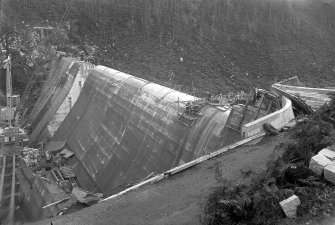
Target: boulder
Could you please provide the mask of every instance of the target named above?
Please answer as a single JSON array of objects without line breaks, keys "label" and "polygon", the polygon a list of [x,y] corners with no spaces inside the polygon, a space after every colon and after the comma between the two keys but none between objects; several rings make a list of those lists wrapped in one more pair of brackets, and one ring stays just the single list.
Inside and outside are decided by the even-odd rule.
[{"label": "boulder", "polygon": [[297,207],[301,204],[300,200],[297,195],[293,195],[287,199],[284,200],[279,203],[285,214],[288,218],[295,218],[296,216]]},{"label": "boulder", "polygon": [[333,162],[322,154],[318,154],[314,156],[313,156],[310,161],[309,168],[312,171],[316,174],[320,176],[323,174],[324,167],[325,167],[329,164]]},{"label": "boulder", "polygon": [[271,135],[275,135],[279,134],[279,131],[269,123],[264,123],[266,124],[263,124],[264,131],[268,134]]},{"label": "boulder", "polygon": [[333,162],[329,164],[324,168],[324,178],[333,184],[335,184],[335,162]]},{"label": "boulder", "polygon": [[335,151],[331,150],[332,149],[324,148],[326,149],[322,149],[321,152],[320,150],[318,154],[324,155],[325,156],[331,160],[335,159]]}]

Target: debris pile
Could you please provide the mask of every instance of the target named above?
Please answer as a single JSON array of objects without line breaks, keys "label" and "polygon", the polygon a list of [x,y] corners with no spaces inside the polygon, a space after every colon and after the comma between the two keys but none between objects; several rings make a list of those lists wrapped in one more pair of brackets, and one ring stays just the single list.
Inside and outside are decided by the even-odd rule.
[{"label": "debris pile", "polygon": [[61,166],[63,167],[59,167],[59,169],[64,178],[70,179],[71,178],[75,178],[76,176],[76,175],[73,171],[69,166]]},{"label": "debris pile", "polygon": [[95,203],[96,203],[103,198],[103,194],[99,193],[94,193],[96,194],[87,191],[81,188],[77,187],[72,189],[72,195],[81,203],[83,203],[87,205],[91,205]]},{"label": "debris pile", "polygon": [[36,164],[37,164],[37,159],[39,155],[39,150],[37,149],[32,148],[24,147],[21,152],[21,155],[24,161],[27,166],[32,167]]},{"label": "debris pile", "polygon": [[78,187],[76,187],[72,189],[71,195],[67,202],[66,206],[60,211],[59,215],[63,215],[67,214],[72,213],[79,210],[96,203],[102,199],[103,198],[103,194],[99,193],[94,193],[90,192]]},{"label": "debris pile", "polygon": [[53,207],[57,205],[61,210],[55,213],[62,214],[67,214],[81,209],[96,203],[102,199],[103,195],[99,193],[93,193],[85,190],[79,187],[76,181],[76,174],[70,165],[68,165],[68,161],[74,154],[73,152],[65,148],[65,143],[53,143],[44,148],[41,145],[39,149],[35,149],[26,147],[21,151],[21,155],[27,166],[29,166],[36,174],[39,177],[46,183],[47,183],[46,188],[53,186],[58,186],[58,189],[53,188],[53,191],[57,190],[63,193],[62,196],[68,196],[55,202],[51,202],[43,207],[44,208]]},{"label": "debris pile", "polygon": [[32,170],[34,172],[44,180],[59,186],[65,193],[71,193],[72,189],[78,187],[78,185],[75,179],[76,178],[76,174],[68,164],[68,160],[75,154],[73,152],[65,148],[64,147],[64,143],[55,143],[57,148],[52,151],[48,151],[48,145],[46,149],[41,146],[37,149],[25,147],[21,150],[21,154],[22,158],[27,166],[29,166]]}]

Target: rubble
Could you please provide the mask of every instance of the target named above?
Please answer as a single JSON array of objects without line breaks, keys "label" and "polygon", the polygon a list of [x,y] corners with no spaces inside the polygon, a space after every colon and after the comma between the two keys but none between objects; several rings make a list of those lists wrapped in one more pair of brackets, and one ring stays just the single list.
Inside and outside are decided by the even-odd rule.
[{"label": "rubble", "polygon": [[91,205],[97,202],[102,199],[103,195],[104,194],[98,193],[96,193],[94,194],[83,189],[78,187],[74,187],[76,188],[73,188],[72,193],[80,203],[85,203],[83,204]]},{"label": "rubble", "polygon": [[37,149],[25,147],[21,150],[21,154],[22,158],[26,164],[27,165],[31,167],[37,164],[37,160],[39,156],[39,150]]},{"label": "rubble", "polygon": [[287,199],[284,200],[279,203],[285,214],[288,218],[296,218],[297,207],[301,204],[299,197],[295,195],[293,195]]},{"label": "rubble", "polygon": [[67,159],[74,155],[75,154],[71,151],[67,149],[63,149],[59,154],[64,156],[63,157]]},{"label": "rubble", "polygon": [[329,164],[333,162],[322,154],[316,154],[318,155],[313,156],[310,161],[309,165],[309,169],[315,173],[316,174],[321,176],[323,173],[324,167],[325,167]]},{"label": "rubble", "polygon": [[59,182],[60,187],[67,193],[70,193],[71,192],[71,188],[72,188],[71,184],[69,180],[63,180]]},{"label": "rubble", "polygon": [[264,125],[263,123],[263,127],[266,133],[270,135],[278,135],[279,133],[279,131],[269,123],[265,123]]},{"label": "rubble", "polygon": [[71,167],[70,169],[70,166],[61,166],[63,167],[59,167],[59,169],[64,178],[72,178],[76,177],[76,175],[73,171]]}]

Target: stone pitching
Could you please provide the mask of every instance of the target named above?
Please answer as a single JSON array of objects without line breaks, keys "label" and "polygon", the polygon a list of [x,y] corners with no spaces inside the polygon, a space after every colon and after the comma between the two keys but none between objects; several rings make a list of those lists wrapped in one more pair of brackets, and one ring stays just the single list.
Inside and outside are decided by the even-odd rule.
[{"label": "stone pitching", "polygon": [[321,154],[316,154],[318,155],[313,156],[310,161],[309,168],[312,171],[316,174],[320,176],[323,174],[324,167],[333,162],[330,159],[325,156]]},{"label": "stone pitching", "polygon": [[301,203],[301,202],[298,196],[294,195],[293,195],[287,199],[284,200],[279,203],[285,214],[288,218],[296,218],[296,214],[297,208]]}]

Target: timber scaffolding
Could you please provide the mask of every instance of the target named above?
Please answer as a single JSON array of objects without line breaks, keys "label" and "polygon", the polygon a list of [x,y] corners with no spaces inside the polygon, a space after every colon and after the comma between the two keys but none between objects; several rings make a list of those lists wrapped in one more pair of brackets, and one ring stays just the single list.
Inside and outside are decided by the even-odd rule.
[{"label": "timber scaffolding", "polygon": [[[231,108],[228,103],[228,99],[224,98],[217,98],[213,99],[208,98],[204,99],[197,99],[193,101],[189,101],[183,102],[182,103],[186,106],[184,110],[180,107],[181,111],[180,113],[178,109],[179,122],[187,126],[191,126],[197,121],[199,117],[203,115],[201,111],[202,108],[206,106],[213,106],[218,108],[223,111],[231,110],[229,109]],[[178,101],[178,107],[181,102]]]},{"label": "timber scaffolding", "polygon": [[18,159],[20,150],[22,143],[23,137],[20,133],[19,128],[9,127],[2,129],[1,128],[0,139],[1,146],[0,151],[0,165],[1,170],[0,187],[0,221],[4,222],[7,224],[15,224],[15,216],[16,204],[19,200],[19,194],[20,186],[17,180],[17,174],[16,169],[18,166]]}]

